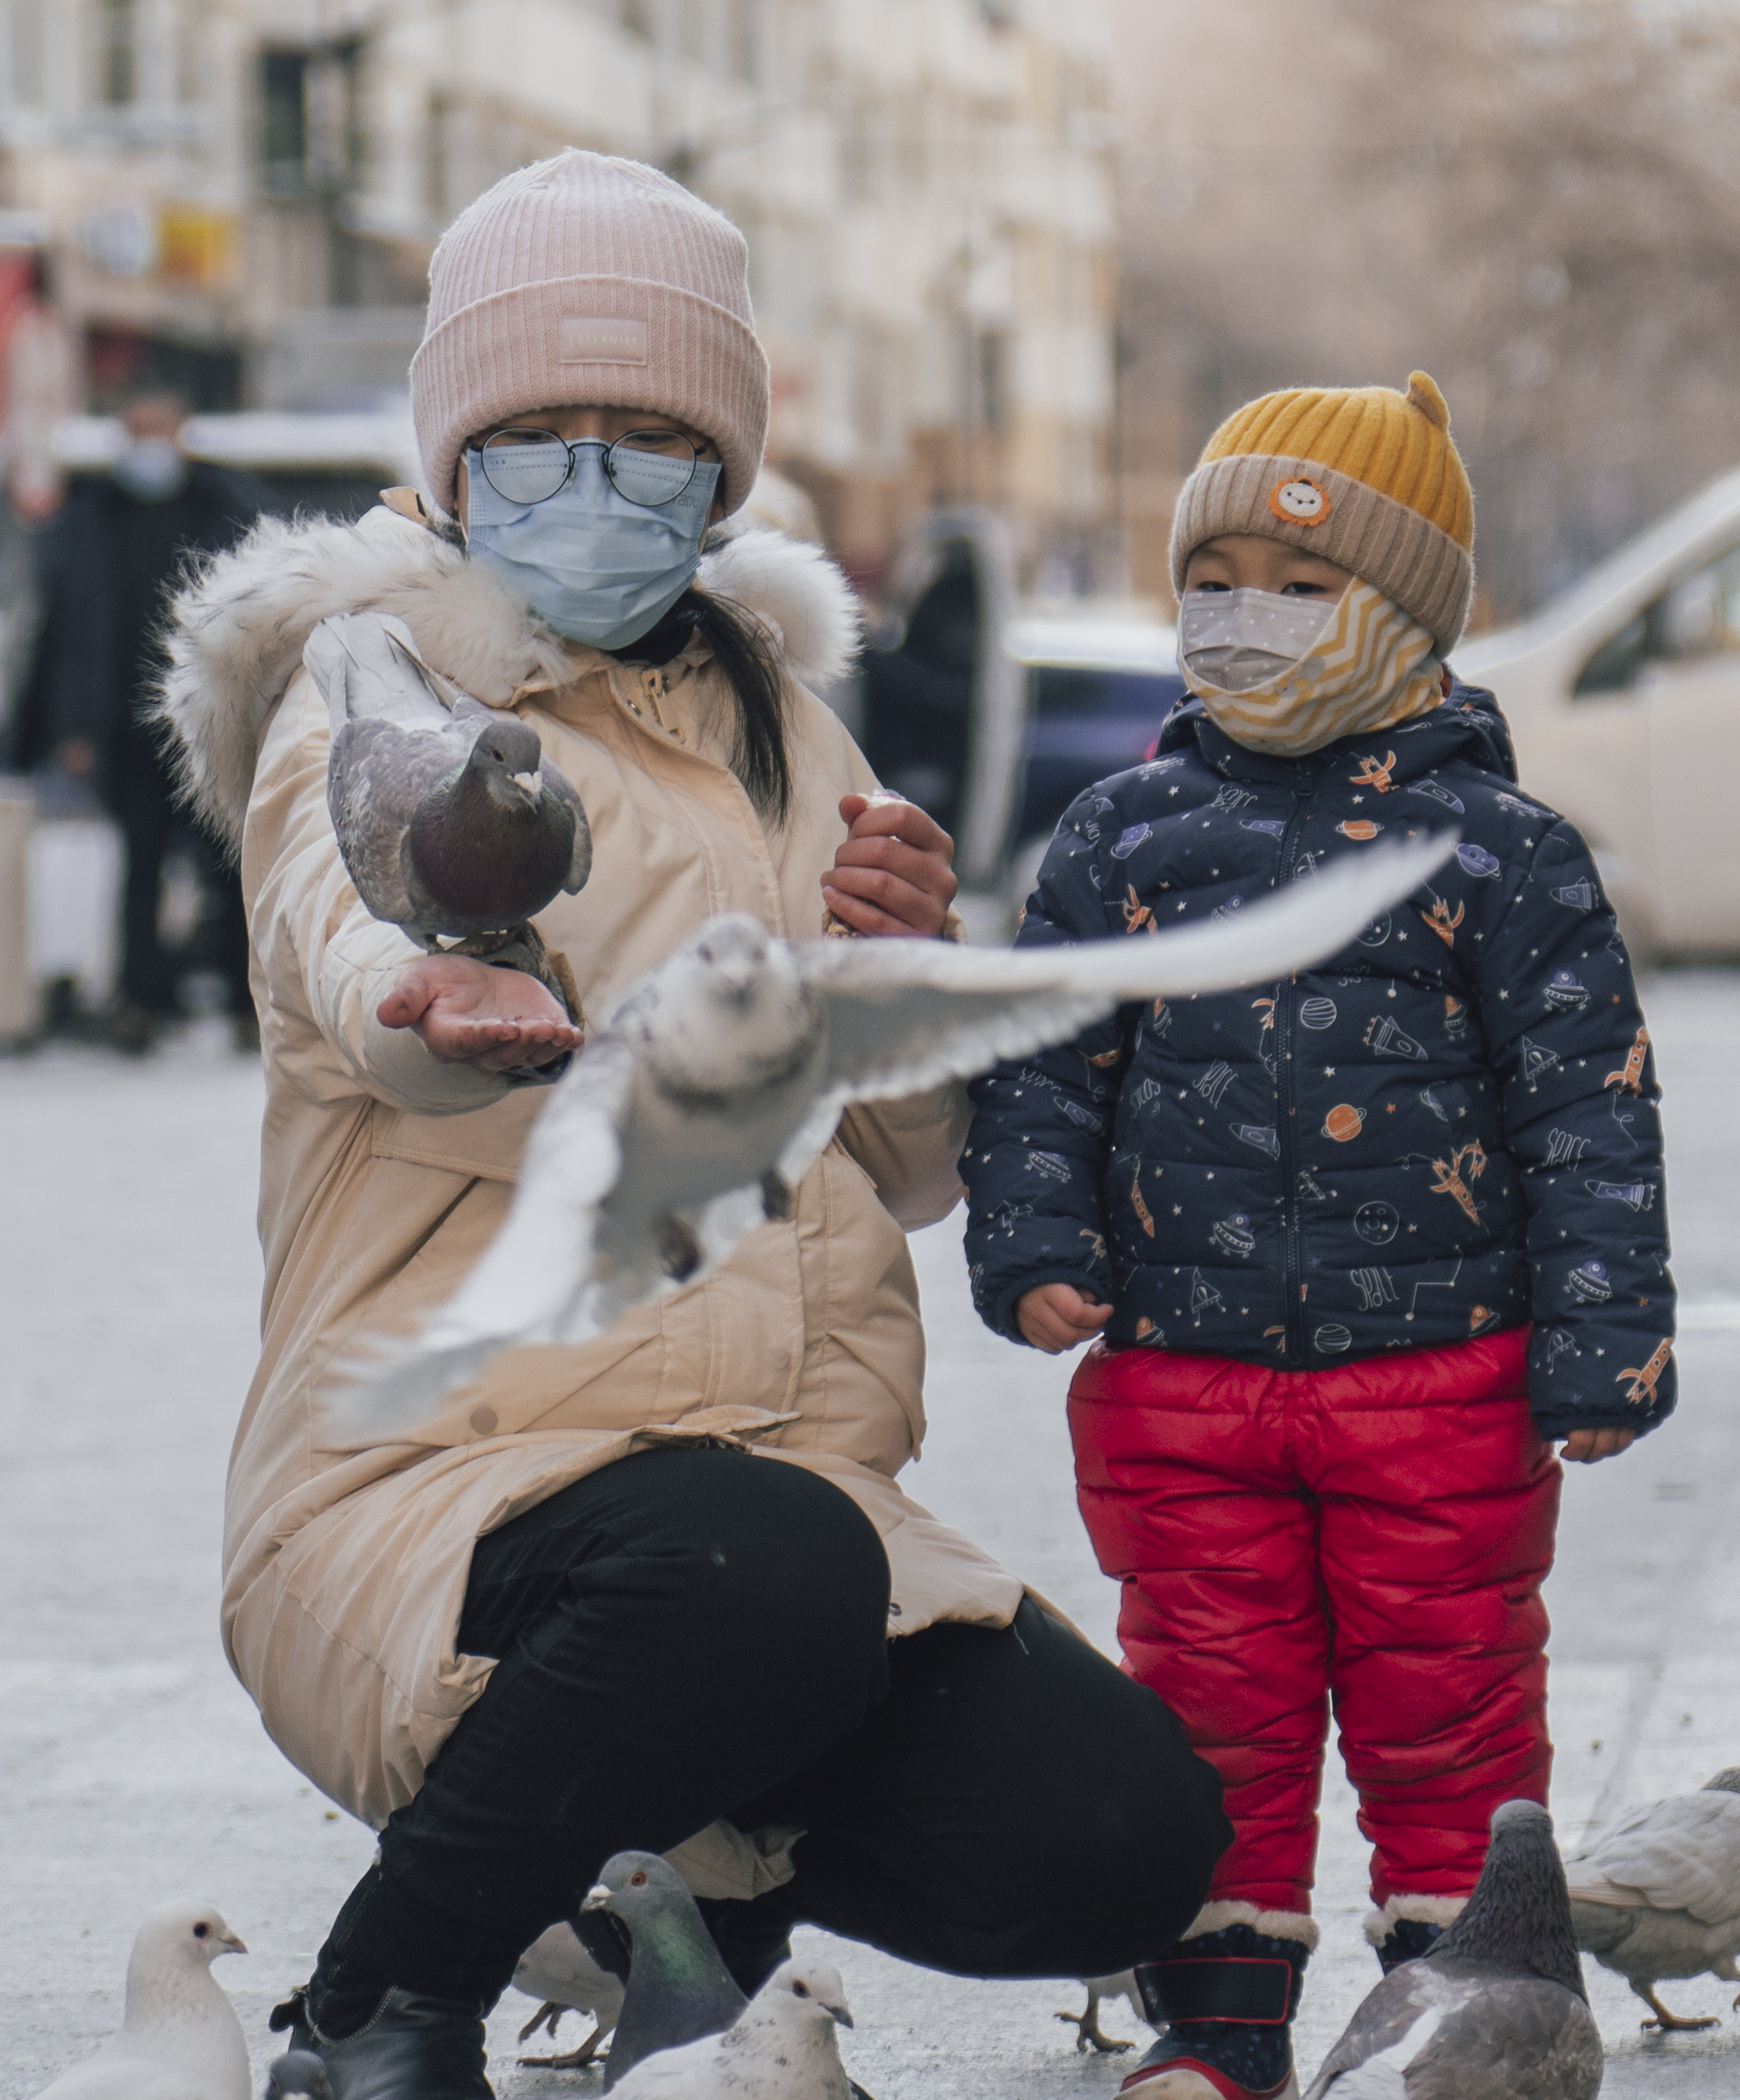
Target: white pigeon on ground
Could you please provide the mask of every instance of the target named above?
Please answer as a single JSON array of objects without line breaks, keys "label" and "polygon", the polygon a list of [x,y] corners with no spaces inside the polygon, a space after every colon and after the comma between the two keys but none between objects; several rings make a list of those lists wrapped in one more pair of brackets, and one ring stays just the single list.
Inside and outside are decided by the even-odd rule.
[{"label": "white pigeon on ground", "polygon": [[836,2028],[854,2024],[838,1971],[824,1962],[796,1959],[778,1967],[732,2026],[724,2032],[644,2058],[615,2087],[614,2100],[850,2100],[852,2090],[838,2052]]},{"label": "white pigeon on ground", "polygon": [[1735,1956],[1740,1953],[1740,1767],[1720,1771],[1698,1791],[1663,1799],[1624,1815],[1566,1863],[1573,1928],[1578,1947],[1626,1980],[1655,2015],[1641,2025],[1666,2031],[1693,2031],[1719,2024],[1714,2015],[1684,2017],[1668,2012],[1655,1992],[1657,1981],[1708,1974],[1740,1985]]},{"label": "white pigeon on ground", "polygon": [[1489,1851],[1477,1886],[1460,1915],[1426,1956],[1396,1967],[1364,1999],[1307,2092],[1306,2100],[1594,2100],[1603,2079],[1603,2054],[1598,2029],[1589,2009],[1572,1932],[1565,1879],[1547,1810],[1534,1803],[1512,1800],[1494,1812]]},{"label": "white pigeon on ground", "polygon": [[183,1903],[165,1906],[147,1918],[137,1934],[128,1966],[123,2024],[91,2059],[62,2074],[38,2096],[38,2100],[252,2100],[249,2056],[242,2027],[232,2002],[211,1974],[211,1963],[223,1955],[248,1951],[215,1906]]},{"label": "white pigeon on ground", "polygon": [[[1381,848],[1296,884],[1232,918],[1161,932],[1008,951],[918,939],[782,941],[746,914],[714,918],[633,987],[551,1093],[532,1131],[509,1217],[471,1275],[414,1344],[386,1345],[384,1361],[357,1364],[345,1409],[357,1432],[389,1433],[415,1422],[507,1346],[586,1340],[637,1303],[706,1274],[764,1220],[788,1215],[793,1189],[853,1102],[898,1097],[1067,1039],[1124,1005],[1271,981],[1333,954],[1424,881],[1454,845],[1454,833]],[[1046,1155],[1050,1171],[1067,1177],[1068,1162]]]},{"label": "white pigeon on ground", "polygon": [[572,1926],[563,1920],[548,1928],[523,1954],[512,1978],[515,1988],[541,2001],[538,2010],[520,2032],[518,2039],[522,2047],[541,2029],[546,2030],[554,2044],[561,2018],[572,2009],[591,2018],[595,2031],[574,2050],[543,2058],[520,2058],[521,2064],[568,2069],[582,2068],[597,2060],[598,2049],[616,2026],[626,1995],[624,1984],[597,1963],[578,1938]]},{"label": "white pigeon on ground", "polygon": [[1075,2045],[1078,2054],[1122,2054],[1136,2047],[1135,2041],[1107,2036],[1099,2024],[1100,2009],[1103,2002],[1124,1997],[1137,2017],[1147,2019],[1133,1970],[1114,1974],[1080,1979],[1088,1994],[1087,2003],[1082,2014],[1058,2011],[1054,2017],[1077,2028]]}]

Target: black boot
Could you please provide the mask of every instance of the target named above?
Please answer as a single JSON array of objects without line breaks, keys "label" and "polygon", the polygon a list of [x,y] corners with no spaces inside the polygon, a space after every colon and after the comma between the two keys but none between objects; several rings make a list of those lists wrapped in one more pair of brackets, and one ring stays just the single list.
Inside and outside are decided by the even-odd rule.
[{"label": "black boot", "polygon": [[289,2046],[317,2055],[326,2070],[333,2100],[494,2100],[487,2076],[484,2005],[444,1999],[393,1986],[377,1995],[324,1987],[318,1975],[273,2011],[269,2024],[273,2032],[289,2031]]},{"label": "black boot", "polygon": [[1384,1938],[1374,1946],[1383,1973],[1386,1975],[1399,1966],[1427,1954],[1447,1928],[1444,1925],[1419,1920],[1394,1919]]},{"label": "black boot", "polygon": [[1290,2037],[1309,1950],[1302,1941],[1263,1935],[1249,1925],[1237,1924],[1178,1943],[1162,1957],[1134,1970],[1148,2021],[1162,2032],[1119,2090],[1140,2100],[1297,2100]]}]

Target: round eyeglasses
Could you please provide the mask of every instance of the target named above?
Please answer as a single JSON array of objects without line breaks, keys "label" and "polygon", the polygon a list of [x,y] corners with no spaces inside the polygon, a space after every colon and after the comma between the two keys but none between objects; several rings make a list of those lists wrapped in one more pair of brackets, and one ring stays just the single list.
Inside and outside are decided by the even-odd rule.
[{"label": "round eyeglasses", "polygon": [[618,493],[639,507],[662,507],[682,497],[694,478],[699,457],[694,443],[679,432],[658,430],[630,432],[610,444],[595,438],[568,441],[548,430],[513,427],[492,432],[480,448],[481,469],[491,488],[507,501],[524,506],[548,501],[567,486],[576,471],[577,454],[590,446],[603,453],[603,471]]}]

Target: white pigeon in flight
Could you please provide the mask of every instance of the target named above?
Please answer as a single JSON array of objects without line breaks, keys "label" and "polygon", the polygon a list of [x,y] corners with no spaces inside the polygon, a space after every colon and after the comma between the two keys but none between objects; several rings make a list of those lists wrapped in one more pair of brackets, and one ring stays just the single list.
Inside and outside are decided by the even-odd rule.
[{"label": "white pigeon in flight", "polygon": [[249,2057],[241,2023],[229,1997],[211,1974],[210,1964],[222,1955],[248,1951],[214,1906],[181,1903],[167,1906],[149,1916],[138,1931],[128,1964],[123,2024],[91,2058],[61,2074],[37,2100],[252,2100]]},{"label": "white pigeon in flight", "polygon": [[1011,950],[915,939],[781,941],[746,914],[714,917],[632,989],[552,1091],[531,1134],[509,1217],[469,1277],[414,1342],[357,1365],[343,1406],[356,1432],[387,1433],[409,1426],[508,1346],[583,1342],[640,1302],[707,1274],[756,1225],[789,1214],[791,1191],[855,1101],[896,1098],[1070,1038],[1122,1005],[1268,983],[1334,954],[1421,884],[1454,847],[1455,833],[1437,833],[1353,858],[1232,916],[1166,932]]}]

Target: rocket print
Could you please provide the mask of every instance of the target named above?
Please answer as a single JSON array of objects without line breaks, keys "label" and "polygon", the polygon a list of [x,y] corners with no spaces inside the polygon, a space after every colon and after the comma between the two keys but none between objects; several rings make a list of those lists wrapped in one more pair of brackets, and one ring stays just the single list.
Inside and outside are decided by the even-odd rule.
[{"label": "rocket print", "polygon": [[1393,750],[1387,752],[1381,762],[1371,755],[1362,756],[1359,761],[1359,770],[1349,777],[1355,786],[1372,788],[1379,794],[1390,792],[1393,785],[1392,771],[1396,762],[1396,753]]},{"label": "rocket print", "polygon": [[1447,901],[1434,893],[1431,909],[1424,921],[1426,926],[1449,946],[1453,948],[1455,932],[1462,923],[1466,915],[1466,906],[1459,903],[1452,917]]},{"label": "rocket print", "polygon": [[1140,1162],[1138,1159],[1134,1165],[1131,1191],[1132,1205],[1145,1235],[1152,1239],[1155,1235],[1155,1221],[1140,1191]]},{"label": "rocket print", "polygon": [[1642,1368],[1621,1370],[1616,1382],[1631,1381],[1625,1396],[1629,1403],[1654,1405],[1656,1398],[1656,1385],[1671,1357],[1672,1338],[1663,1338]]},{"label": "rocket print", "polygon": [[1155,930],[1152,911],[1139,902],[1133,885],[1127,885],[1127,899],[1123,906],[1125,932],[1132,933]]},{"label": "rocket print", "polygon": [[1624,1091],[1640,1095],[1643,1068],[1649,1040],[1647,1027],[1640,1026],[1623,1067],[1608,1075],[1604,1084],[1608,1088],[1618,1086]]},{"label": "rocket print", "polygon": [[1431,1162],[1439,1179],[1432,1185],[1431,1192],[1449,1194],[1454,1197],[1473,1223],[1480,1224],[1478,1208],[1467,1183],[1483,1175],[1487,1162],[1483,1144],[1477,1139],[1455,1149],[1449,1160],[1435,1158]]}]

